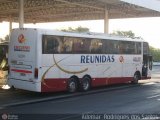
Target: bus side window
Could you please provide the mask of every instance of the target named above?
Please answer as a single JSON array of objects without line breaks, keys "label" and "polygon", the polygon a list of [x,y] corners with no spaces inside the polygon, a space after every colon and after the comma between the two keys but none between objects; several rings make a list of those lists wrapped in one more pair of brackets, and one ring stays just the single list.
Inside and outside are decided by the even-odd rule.
[{"label": "bus side window", "polygon": [[77,53],[82,53],[80,52],[84,49],[82,49],[83,43],[81,38],[74,38],[73,49],[74,52]]},{"label": "bus side window", "polygon": [[98,53],[102,53],[104,51],[103,48],[103,44],[102,40],[94,39],[92,39],[91,41],[90,48],[90,52],[92,53],[96,53],[94,54]]},{"label": "bus side window", "polygon": [[126,49],[125,50],[126,46],[127,45],[123,42],[125,41],[120,41],[119,43],[119,47],[117,48],[119,48],[119,52],[120,54],[124,54]]},{"label": "bus side window", "polygon": [[73,46],[73,51],[76,53],[81,53],[79,54],[85,53],[83,54],[88,53],[89,53],[89,47],[88,47],[90,44],[90,40],[89,39],[81,38],[75,38]]},{"label": "bus side window", "polygon": [[122,54],[137,54],[137,51],[140,51],[136,49],[135,45],[136,46],[135,42],[129,41],[120,41],[119,44],[119,53]]},{"label": "bus side window", "polygon": [[126,43],[125,50],[126,48],[125,54],[136,54],[135,49],[135,42],[129,41],[131,42],[127,41],[124,43]]},{"label": "bus side window", "polygon": [[147,42],[144,42],[143,45],[143,54],[149,54],[149,46]]},{"label": "bus side window", "polygon": [[62,43],[60,37],[53,36],[49,35],[48,36],[44,35],[43,38],[43,43],[42,41],[43,47],[41,48],[43,48],[42,52],[44,53],[42,54],[54,54],[59,53],[63,50],[61,50]]},{"label": "bus side window", "polygon": [[83,45],[82,43],[82,48],[83,52],[81,53],[90,53],[89,47],[91,43],[91,40],[89,39],[83,38],[82,41]]},{"label": "bus side window", "polygon": [[140,42],[136,42],[135,48],[136,54],[141,54],[141,43]]},{"label": "bus side window", "polygon": [[72,52],[73,42],[73,38],[69,37],[64,37],[63,44],[63,53],[71,53]]},{"label": "bus side window", "polygon": [[[106,43],[106,52],[104,53],[109,54],[111,54],[113,50],[114,47],[112,41],[111,40],[107,40]],[[114,54],[114,53],[113,52],[113,54]]]}]

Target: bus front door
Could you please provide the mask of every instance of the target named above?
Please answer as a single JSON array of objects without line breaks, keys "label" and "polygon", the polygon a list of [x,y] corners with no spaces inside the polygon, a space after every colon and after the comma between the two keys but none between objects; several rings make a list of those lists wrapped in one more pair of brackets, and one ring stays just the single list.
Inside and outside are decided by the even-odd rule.
[{"label": "bus front door", "polygon": [[151,75],[152,65],[152,56],[147,55],[143,55],[143,61],[142,72],[142,76],[146,78],[148,78],[146,77]]},{"label": "bus front door", "polygon": [[142,75],[143,77],[147,77],[148,71],[148,55],[143,55],[143,62],[142,71]]}]

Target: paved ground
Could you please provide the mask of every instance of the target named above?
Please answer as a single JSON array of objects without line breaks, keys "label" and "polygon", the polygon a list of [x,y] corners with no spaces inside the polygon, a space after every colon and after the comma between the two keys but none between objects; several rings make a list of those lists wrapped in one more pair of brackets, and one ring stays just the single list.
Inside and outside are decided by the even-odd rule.
[{"label": "paved ground", "polygon": [[[41,117],[44,117],[45,117],[49,119],[47,115],[52,115],[49,117],[55,120],[71,120],[75,119],[75,120],[84,118],[86,117],[82,115],[89,115],[87,114],[94,115],[96,114],[101,115],[110,115],[112,114],[131,115],[141,118],[147,115],[147,114],[160,116],[160,108],[159,110],[160,102],[160,83],[151,81],[146,83],[141,84],[134,86],[127,87],[123,86],[121,86],[121,88],[103,91],[104,92],[99,92],[91,94],[74,96],[73,97],[69,97],[62,99],[54,99],[41,102],[37,102],[26,104],[22,104],[14,106],[8,106],[0,108],[0,110],[2,114],[6,113],[8,114],[21,116],[22,114],[26,119],[26,115],[28,115],[32,118],[34,117],[33,114],[38,118],[40,117],[39,115],[41,114],[45,115]],[[27,95],[28,97],[33,95]],[[153,120],[151,119],[146,119],[149,120]]]}]

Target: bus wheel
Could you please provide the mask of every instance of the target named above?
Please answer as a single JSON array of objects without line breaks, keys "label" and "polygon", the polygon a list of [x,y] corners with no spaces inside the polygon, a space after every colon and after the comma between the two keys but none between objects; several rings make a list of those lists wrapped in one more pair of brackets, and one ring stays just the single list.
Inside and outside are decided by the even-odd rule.
[{"label": "bus wheel", "polygon": [[139,81],[140,76],[137,71],[134,75],[133,81],[130,83],[134,84],[138,84],[138,79]]},{"label": "bus wheel", "polygon": [[87,76],[85,76],[82,78],[81,85],[81,90],[84,91],[88,91],[90,89],[91,85],[91,78]]},{"label": "bus wheel", "polygon": [[76,78],[73,77],[69,79],[68,84],[68,91],[71,93],[76,92],[78,88],[78,84]]},{"label": "bus wheel", "polygon": [[11,91],[15,91],[17,89],[13,86],[12,86],[8,89]]}]

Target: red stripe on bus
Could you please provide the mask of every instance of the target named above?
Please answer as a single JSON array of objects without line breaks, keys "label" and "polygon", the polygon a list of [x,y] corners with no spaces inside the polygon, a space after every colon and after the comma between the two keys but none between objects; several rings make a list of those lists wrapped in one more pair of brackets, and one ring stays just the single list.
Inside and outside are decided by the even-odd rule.
[{"label": "red stripe on bus", "polygon": [[12,71],[22,73],[32,73],[32,71],[24,70],[12,69],[10,70]]},{"label": "red stripe on bus", "polygon": [[[67,89],[67,85],[69,78],[47,78],[49,79],[45,79],[44,82],[41,83],[41,92],[51,92],[66,91]],[[133,80],[133,77],[113,77],[111,78],[93,78],[92,81],[91,86],[94,87],[109,85],[116,84],[124,83],[128,83]],[[144,78],[142,79],[147,79],[151,77],[146,77],[148,78]]]},{"label": "red stripe on bus", "polygon": [[[62,91],[66,91],[67,89],[67,83],[69,79],[70,78],[62,78],[64,79],[60,78],[59,79],[57,78],[48,78],[50,79],[45,79],[43,83],[42,81],[41,88],[41,92],[53,92]],[[96,87],[100,86],[109,85],[121,83],[128,83],[128,82],[133,80],[133,77],[114,77],[116,78],[112,77],[114,78],[93,78],[92,81],[91,85],[92,87]]]}]

